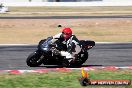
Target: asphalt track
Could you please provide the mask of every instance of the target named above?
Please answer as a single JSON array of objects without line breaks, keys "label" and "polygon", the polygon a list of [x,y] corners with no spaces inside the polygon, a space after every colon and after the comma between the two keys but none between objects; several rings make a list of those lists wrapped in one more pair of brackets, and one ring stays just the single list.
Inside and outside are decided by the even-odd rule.
[{"label": "asphalt track", "polygon": [[97,19],[108,18],[106,19],[115,18],[132,18],[132,15],[118,15],[116,16],[23,16],[25,17],[21,16],[23,17],[19,16],[10,16],[0,17],[0,19]]},{"label": "asphalt track", "polygon": [[[89,59],[82,65],[85,66],[112,66],[110,65],[119,66],[132,66],[132,43],[113,43],[111,44],[96,44],[96,45],[93,49],[89,50]],[[56,67],[54,66],[46,66],[42,65],[39,67],[28,67],[26,64],[26,59],[30,53],[36,50],[37,46],[35,45],[15,45],[11,46],[5,45],[1,45],[0,48],[0,70],[7,70],[18,69],[22,70],[24,69],[28,70],[32,69],[49,68]]]}]

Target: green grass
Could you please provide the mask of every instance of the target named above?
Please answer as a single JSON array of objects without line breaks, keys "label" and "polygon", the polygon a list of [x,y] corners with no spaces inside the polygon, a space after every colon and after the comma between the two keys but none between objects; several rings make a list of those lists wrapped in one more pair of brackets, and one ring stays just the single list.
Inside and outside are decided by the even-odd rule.
[{"label": "green grass", "polygon": [[[19,75],[7,74],[0,74],[0,88],[83,88],[80,84],[78,80],[81,76],[81,71],[74,71],[72,72],[56,72],[42,73],[44,74],[40,73],[27,73]],[[128,79],[132,80],[132,70],[125,70],[109,71],[101,70],[98,70],[94,71],[89,71],[90,77],[92,79]],[[87,88],[132,88],[132,85],[128,86],[87,86]]]}]

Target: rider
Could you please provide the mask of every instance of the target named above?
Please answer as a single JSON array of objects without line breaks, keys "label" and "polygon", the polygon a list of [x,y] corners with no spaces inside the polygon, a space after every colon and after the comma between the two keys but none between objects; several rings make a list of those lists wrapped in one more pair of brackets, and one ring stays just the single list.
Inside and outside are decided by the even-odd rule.
[{"label": "rider", "polygon": [[61,55],[61,56],[65,56],[65,60],[68,61],[67,65],[70,65],[71,62],[74,62],[75,58],[76,60],[77,55],[81,50],[81,46],[79,41],[76,37],[76,36],[72,34],[72,29],[70,28],[64,28],[61,33],[57,34],[58,35],[53,36],[52,42],[55,42],[57,40],[55,39],[60,39],[64,45],[65,43],[67,47],[67,51],[62,51],[54,50],[53,53],[57,53]]}]

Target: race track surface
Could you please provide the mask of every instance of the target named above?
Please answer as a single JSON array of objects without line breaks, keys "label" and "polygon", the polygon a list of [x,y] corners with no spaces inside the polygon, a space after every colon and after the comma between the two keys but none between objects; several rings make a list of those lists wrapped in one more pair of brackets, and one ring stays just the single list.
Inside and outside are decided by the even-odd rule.
[{"label": "race track surface", "polygon": [[[83,66],[108,66],[112,65],[119,66],[131,66],[132,64],[132,43],[116,43],[114,44],[96,44],[96,45],[93,49],[89,50],[89,58]],[[45,68],[47,67],[50,68],[55,66],[45,66],[43,65],[39,67],[28,67],[26,64],[26,59],[31,52],[35,51],[37,46],[35,45],[21,45],[15,46],[1,45],[0,48],[0,70],[4,70],[19,69],[28,69],[26,70],[35,69]]]},{"label": "race track surface", "polygon": [[12,16],[10,17],[11,16],[0,17],[0,19],[97,19],[108,18],[106,19],[113,18],[132,18],[132,15],[118,15],[116,16],[23,16],[25,17],[21,16],[23,17],[19,16]]}]

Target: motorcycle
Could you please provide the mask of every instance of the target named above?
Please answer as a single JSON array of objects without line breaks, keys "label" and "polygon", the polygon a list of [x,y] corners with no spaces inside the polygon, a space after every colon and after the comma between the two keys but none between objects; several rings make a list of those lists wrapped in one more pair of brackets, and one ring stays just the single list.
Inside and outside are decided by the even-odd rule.
[{"label": "motorcycle", "polygon": [[[78,56],[77,57],[74,62],[69,64],[68,62],[69,61],[65,59],[65,56],[57,55],[54,53],[53,54],[53,50],[58,49],[56,50],[62,51],[66,51],[66,45],[59,41],[59,39],[54,43],[52,43],[52,37],[48,37],[47,39],[44,39],[40,41],[38,45],[37,50],[29,55],[26,61],[27,65],[31,67],[36,67],[42,65],[40,64],[49,65],[56,65],[60,66],[67,67],[81,66],[88,58],[89,54],[88,55],[88,50],[92,48],[94,45],[95,47],[95,42],[90,40],[79,40],[81,45],[81,49],[82,48],[80,53],[76,55]],[[70,65],[67,65],[68,64]]]}]

